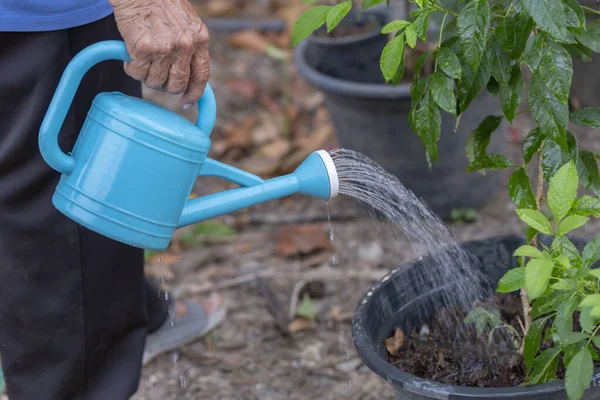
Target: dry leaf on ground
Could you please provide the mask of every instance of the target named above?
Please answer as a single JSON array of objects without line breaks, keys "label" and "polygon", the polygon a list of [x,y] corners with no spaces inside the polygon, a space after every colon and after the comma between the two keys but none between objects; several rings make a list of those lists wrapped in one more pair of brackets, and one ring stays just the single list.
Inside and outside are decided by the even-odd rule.
[{"label": "dry leaf on ground", "polygon": [[398,351],[404,344],[405,339],[403,331],[399,328],[396,328],[394,336],[389,338],[385,340],[385,345],[386,349],[390,355],[396,355]]},{"label": "dry leaf on ground", "polygon": [[301,255],[306,255],[325,250],[333,250],[334,248],[331,242],[328,231],[320,224],[305,224],[301,225],[297,225],[282,227],[280,238],[276,246],[276,254],[282,257],[291,257]]}]

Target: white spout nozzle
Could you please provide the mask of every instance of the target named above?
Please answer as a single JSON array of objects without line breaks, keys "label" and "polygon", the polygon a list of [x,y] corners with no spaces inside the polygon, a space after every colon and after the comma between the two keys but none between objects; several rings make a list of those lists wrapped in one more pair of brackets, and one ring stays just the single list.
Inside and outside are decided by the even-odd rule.
[{"label": "white spout nozzle", "polygon": [[330,185],[330,193],[329,200],[337,196],[339,192],[339,180],[337,170],[331,156],[327,151],[323,150],[319,150],[315,152],[321,157],[327,171]]}]

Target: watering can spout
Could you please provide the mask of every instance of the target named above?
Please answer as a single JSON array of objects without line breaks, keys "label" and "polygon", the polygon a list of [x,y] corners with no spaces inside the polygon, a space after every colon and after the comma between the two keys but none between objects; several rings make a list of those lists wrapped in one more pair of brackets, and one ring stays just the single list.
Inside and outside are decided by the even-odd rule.
[{"label": "watering can spout", "polygon": [[297,193],[328,200],[337,196],[339,188],[338,174],[334,163],[328,152],[323,149],[310,154],[293,173],[267,180],[263,180],[256,176],[235,168],[207,158],[200,172],[200,176],[219,176],[230,180],[243,186],[229,190],[194,199],[188,202],[184,209],[178,224],[178,228],[243,209],[251,206]]}]

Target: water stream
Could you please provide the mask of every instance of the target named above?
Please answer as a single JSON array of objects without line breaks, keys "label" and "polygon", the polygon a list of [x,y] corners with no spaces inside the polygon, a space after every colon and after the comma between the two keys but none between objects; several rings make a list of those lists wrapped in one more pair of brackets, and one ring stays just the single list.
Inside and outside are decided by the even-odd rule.
[{"label": "water stream", "polygon": [[[379,165],[363,154],[345,149],[334,149],[330,153],[338,172],[340,184],[339,189],[340,193],[354,198],[368,210],[374,218],[386,221],[393,229],[397,235],[402,235],[407,238],[416,253],[427,254],[430,261],[417,271],[413,285],[418,285],[431,290],[441,287],[452,281],[456,281],[456,288],[450,291],[443,291],[443,302],[448,306],[469,310],[475,300],[492,295],[490,289],[477,283],[478,279],[484,279],[477,266],[477,261],[459,245],[454,236],[436,214],[420,199],[394,176],[388,173]],[[463,325],[449,313],[448,317],[443,322],[448,328],[448,332],[455,331],[459,336],[467,333],[455,328]]]}]

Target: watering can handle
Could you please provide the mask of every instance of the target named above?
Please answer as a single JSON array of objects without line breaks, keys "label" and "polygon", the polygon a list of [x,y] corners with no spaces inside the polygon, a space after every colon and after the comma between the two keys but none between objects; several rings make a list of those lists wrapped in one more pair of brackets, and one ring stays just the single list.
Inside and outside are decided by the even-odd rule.
[{"label": "watering can handle", "polygon": [[[75,56],[66,68],[59,83],[40,128],[38,142],[41,153],[45,161],[54,169],[64,174],[68,174],[72,172],[75,166],[75,161],[73,157],[62,152],[58,144],[58,135],[81,80],[87,71],[100,62],[113,59],[124,61],[131,61],[124,41],[103,41],[89,46]],[[195,125],[209,136],[214,127],[216,118],[216,101],[211,86],[207,84],[205,91],[198,102],[198,119]]]}]

